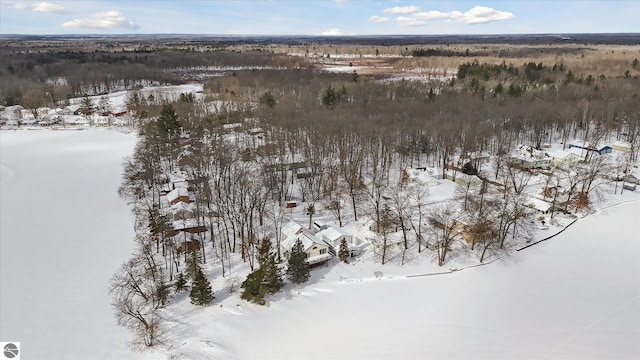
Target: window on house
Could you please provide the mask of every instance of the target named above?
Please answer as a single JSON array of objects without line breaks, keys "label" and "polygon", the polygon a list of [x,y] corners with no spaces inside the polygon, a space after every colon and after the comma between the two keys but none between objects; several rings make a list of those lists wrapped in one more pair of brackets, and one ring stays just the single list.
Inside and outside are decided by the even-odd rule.
[{"label": "window on house", "polygon": [[320,254],[325,254],[327,251],[327,249],[321,249],[320,252]]}]

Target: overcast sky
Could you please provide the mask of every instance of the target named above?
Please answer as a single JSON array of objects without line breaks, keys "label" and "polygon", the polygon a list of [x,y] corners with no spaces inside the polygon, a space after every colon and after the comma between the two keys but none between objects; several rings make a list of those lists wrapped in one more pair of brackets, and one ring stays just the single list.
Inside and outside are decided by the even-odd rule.
[{"label": "overcast sky", "polygon": [[112,0],[54,0],[41,2],[0,0],[0,34],[118,34],[127,33],[142,34],[165,33],[207,34],[278,35],[374,35],[397,34],[542,34],[569,33],[640,33],[640,0],[606,1],[555,1],[547,0],[527,1],[408,1],[390,0],[386,1],[364,0],[204,0],[182,1]]}]

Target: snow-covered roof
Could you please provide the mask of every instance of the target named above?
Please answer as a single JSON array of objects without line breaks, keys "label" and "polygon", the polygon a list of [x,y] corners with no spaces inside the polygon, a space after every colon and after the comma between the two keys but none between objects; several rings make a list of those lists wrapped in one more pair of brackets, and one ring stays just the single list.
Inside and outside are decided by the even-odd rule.
[{"label": "snow-covered roof", "polygon": [[298,235],[294,237],[288,237],[282,240],[280,245],[288,251],[290,251],[298,240],[300,240],[303,246],[305,252],[315,246],[329,247],[329,245],[312,234],[307,232],[303,232]]},{"label": "snow-covered roof", "polygon": [[579,140],[576,139],[569,142],[568,145],[571,146],[583,148],[588,148],[590,144],[587,141]]},{"label": "snow-covered roof", "polygon": [[185,212],[190,212],[194,210],[194,205],[191,203],[178,202],[178,203],[171,205],[170,208],[171,213],[175,214],[182,211]]},{"label": "snow-covered roof", "polygon": [[549,157],[546,152],[536,149],[530,146],[524,145],[518,145],[516,149],[512,152],[511,157],[526,161],[533,160],[531,159],[541,160]]},{"label": "snow-covered roof", "polygon": [[176,220],[172,222],[173,227],[175,230],[179,230],[195,228],[202,225],[198,225],[198,220],[194,218],[187,218],[189,219],[184,219]]},{"label": "snow-covered roof", "polygon": [[332,242],[336,241],[342,237],[351,237],[351,235],[345,231],[339,228],[332,227],[328,227],[316,233],[316,236],[321,238],[325,238]]},{"label": "snow-covered roof", "polygon": [[187,180],[186,179],[186,177],[180,174],[172,173],[168,173],[169,181],[173,183],[183,181]]},{"label": "snow-covered roof", "polygon": [[169,202],[173,202],[174,201],[180,197],[189,196],[188,190],[185,188],[179,187],[169,192],[166,196]]},{"label": "snow-covered roof", "polygon": [[[549,156],[553,158],[565,160],[569,158],[577,156],[580,157],[580,155],[575,154],[573,151],[557,150],[553,151],[551,151],[547,153]],[[574,147],[571,149],[568,150],[574,150]],[[575,149],[576,150],[581,150],[579,149]]]},{"label": "snow-covered roof", "polygon": [[539,211],[546,212],[550,210],[552,205],[548,202],[534,197],[528,197],[526,205],[535,209]]},{"label": "snow-covered roof", "polygon": [[239,128],[243,126],[243,124],[241,123],[230,123],[228,124],[223,124],[223,128],[227,130],[229,130]]},{"label": "snow-covered roof", "polygon": [[286,224],[282,227],[281,232],[284,236],[286,238],[291,238],[296,236],[306,229],[299,224],[295,222],[291,221]]},{"label": "snow-covered roof", "polygon": [[586,151],[582,150],[584,149],[575,148],[576,147],[565,150],[570,153],[580,157],[583,160],[586,154]]}]

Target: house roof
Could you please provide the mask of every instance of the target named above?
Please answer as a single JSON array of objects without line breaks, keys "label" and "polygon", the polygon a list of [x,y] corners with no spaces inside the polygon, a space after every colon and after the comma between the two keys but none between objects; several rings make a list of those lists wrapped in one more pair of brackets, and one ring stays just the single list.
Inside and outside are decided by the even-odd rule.
[{"label": "house roof", "polygon": [[545,212],[550,210],[552,205],[548,202],[534,197],[529,197],[526,204],[531,207],[535,209],[540,211]]},{"label": "house roof", "polygon": [[318,246],[329,247],[329,245],[312,234],[305,232],[303,232],[298,235],[294,237],[288,237],[281,241],[281,246],[288,251],[290,251],[298,240],[301,241],[305,252],[312,248],[314,246]]},{"label": "house roof", "polygon": [[586,150],[581,149],[579,148],[575,148],[575,147],[567,150],[567,152],[568,152],[577,156],[581,158],[583,160],[586,154]]},{"label": "house roof", "polygon": [[590,144],[586,141],[580,140],[575,139],[577,140],[573,140],[568,143],[569,146],[572,146],[584,148],[588,148]]},{"label": "house roof", "polygon": [[[549,156],[553,158],[565,160],[572,157],[580,157],[580,156],[571,151],[557,150],[553,151],[551,151],[547,153]],[[573,147],[572,149],[569,150],[573,150]]]},{"label": "house roof", "polygon": [[171,205],[170,208],[171,213],[175,214],[181,211],[188,212],[190,212],[194,210],[194,205],[191,203],[178,202],[178,203]]},{"label": "house roof", "polygon": [[316,236],[321,238],[323,237],[333,242],[333,241],[337,240],[342,237],[350,237],[351,235],[343,230],[338,228],[330,227],[328,227],[316,233]]},{"label": "house roof", "polygon": [[167,193],[166,197],[170,201],[168,202],[172,202],[180,197],[187,196],[188,198],[189,194],[187,188],[177,188]]},{"label": "house roof", "polygon": [[199,227],[198,220],[194,218],[187,218],[189,219],[184,219],[176,220],[172,222],[173,228],[176,230],[180,230],[194,228]]},{"label": "house roof", "polygon": [[291,221],[282,227],[281,232],[285,237],[286,238],[290,237],[294,237],[296,236],[306,229],[296,222]]}]

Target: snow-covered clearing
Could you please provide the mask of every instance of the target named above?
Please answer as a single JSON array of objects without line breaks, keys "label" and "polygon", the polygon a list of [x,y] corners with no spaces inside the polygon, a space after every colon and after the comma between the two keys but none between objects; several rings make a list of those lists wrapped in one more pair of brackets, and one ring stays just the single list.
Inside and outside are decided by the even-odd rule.
[{"label": "snow-covered clearing", "polygon": [[[383,266],[367,257],[348,265],[336,262],[313,270],[309,283],[296,289],[288,284],[281,293],[269,298],[265,308],[238,300],[237,294],[229,294],[217,266],[206,266],[217,298],[206,308],[190,305],[187,292],[174,296],[162,315],[167,319],[159,347],[144,354],[133,353],[125,346],[131,335],[116,326],[107,290],[109,278],[133,250],[133,225],[128,206],[117,195],[122,157],[131,153],[135,140],[134,135],[94,129],[83,131],[4,131],[0,133],[0,334],[1,341],[20,341],[25,358],[80,359],[261,359],[324,359],[523,358],[640,359],[640,239],[636,230],[640,204],[637,193],[628,192],[607,203],[622,202],[581,219],[557,237],[484,266],[449,272],[476,263],[477,259],[454,258],[440,269],[426,253],[403,266],[393,262]],[[242,281],[247,272],[238,262],[232,275]],[[442,183],[443,196],[451,192],[450,183]]]},{"label": "snow-covered clearing", "polygon": [[136,136],[105,130],[67,131],[0,131],[0,338],[4,341],[20,341],[23,359],[78,359],[135,358],[137,354],[131,353],[126,344],[128,333],[116,325],[108,293],[109,280],[120,264],[128,258],[133,249],[133,222],[128,205],[118,197],[117,190],[120,180],[122,157],[132,154]]}]

